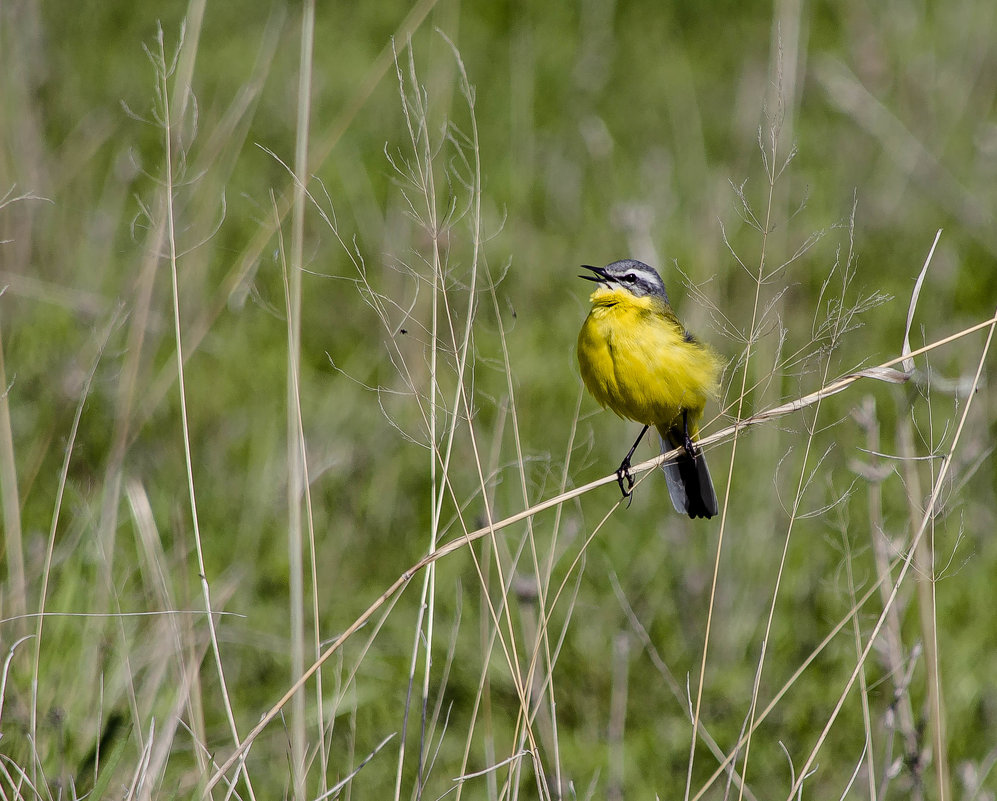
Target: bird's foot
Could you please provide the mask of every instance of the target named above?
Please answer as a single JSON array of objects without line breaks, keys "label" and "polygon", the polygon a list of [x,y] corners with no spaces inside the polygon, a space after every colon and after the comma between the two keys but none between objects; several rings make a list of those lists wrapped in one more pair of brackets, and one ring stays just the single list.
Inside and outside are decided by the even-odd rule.
[{"label": "bird's foot", "polygon": [[683,446],[687,454],[694,461],[698,454],[698,451],[690,435],[688,420],[688,410],[683,410],[682,418],[683,422],[682,431],[684,439],[683,440]]},{"label": "bird's foot", "polygon": [[630,469],[631,467],[630,458],[626,458],[621,464],[616,473],[618,483],[623,497],[628,499],[632,499],[634,485],[635,481]]}]

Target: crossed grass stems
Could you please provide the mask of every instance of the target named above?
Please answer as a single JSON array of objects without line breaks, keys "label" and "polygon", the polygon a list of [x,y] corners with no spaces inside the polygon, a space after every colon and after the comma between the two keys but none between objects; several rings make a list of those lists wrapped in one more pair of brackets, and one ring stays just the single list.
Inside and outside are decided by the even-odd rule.
[{"label": "crossed grass stems", "polygon": [[[761,294],[784,271],[807,254],[822,234],[811,235],[784,264],[767,269],[766,254],[775,185],[795,153],[778,165],[778,120],[771,120],[767,141],[758,135],[769,191],[764,222],[755,215],[742,187],[734,187],[742,218],[761,235],[761,255],[752,278],[756,291],[748,335],[710,304],[717,328],[745,345],[727,376],[740,376],[740,390],[728,379],[720,416],[736,421],[699,441],[704,450],[731,441],[730,482],[724,494],[701,667],[694,694],[683,695],[677,682],[668,682],[693,724],[685,798],[700,799],[723,774],[741,797],[754,798],[743,778],[747,771],[753,734],[827,645],[849,625],[854,633],[857,662],[817,740],[798,771],[789,761],[794,780],[786,798],[799,797],[821,748],[856,681],[861,684],[866,731],[872,735],[864,665],[880,633],[894,646],[888,657],[899,699],[905,695],[896,610],[897,596],[912,567],[933,580],[933,551],[926,546],[989,348],[997,316],[918,349],[910,349],[909,336],[921,281],[930,264],[930,252],[912,297],[901,356],[833,378],[830,359],[844,336],[860,325],[859,316],[889,299],[876,293],[848,304],[844,301],[856,272],[853,247],[854,205],[847,224],[848,250],[836,260],[822,286],[810,344],[789,355],[782,354],[787,333],[776,320],[780,290],[767,299]],[[430,236],[431,256],[421,269],[401,265],[431,292],[431,324],[422,331],[429,355],[429,390],[419,391],[397,338],[416,302],[398,302],[377,292],[368,281],[362,255],[342,241],[358,272],[357,289],[382,320],[393,362],[427,429],[434,497],[429,549],[324,650],[322,654],[254,728],[210,780],[208,790],[239,762],[247,747],[321,666],[380,611],[381,617],[362,649],[366,653],[402,590],[421,572],[420,614],[411,655],[410,689],[399,746],[396,797],[400,797],[406,734],[420,650],[432,645],[436,562],[465,549],[474,562],[491,626],[484,664],[498,642],[519,698],[514,750],[482,772],[466,773],[472,738],[469,734],[455,790],[459,798],[464,781],[486,775],[494,796],[494,773],[507,769],[504,794],[516,797],[524,759],[531,763],[539,797],[554,799],[565,786],[557,748],[553,671],[570,621],[579,568],[587,547],[621,503],[617,502],[590,532],[557,587],[550,584],[563,504],[616,480],[615,472],[581,487],[568,489],[567,457],[558,495],[530,505],[524,453],[519,435],[513,376],[496,287],[481,257],[480,172],[473,92],[460,64],[461,85],[470,114],[471,134],[466,137],[448,123],[443,143],[430,142],[428,100],[417,80],[410,52],[407,77],[399,64],[398,79],[413,152],[409,157],[391,156],[410,212]],[[939,461],[927,507],[912,518],[914,536],[903,554],[877,553],[877,577],[858,598],[848,564],[852,606],[763,708],[759,709],[761,679],[788,548],[805,491],[818,474],[824,455],[810,459],[822,401],[864,379],[902,384],[914,379],[922,392],[930,391],[930,380],[914,371],[913,359],[982,330],[988,332],[976,373],[964,393],[967,400],[946,452],[933,454]],[[725,755],[701,721],[701,702],[723,542],[739,438],[746,429],[811,409],[801,470],[792,503],[747,714],[740,738]],[[492,520],[493,467],[484,465],[473,423],[473,402],[466,384],[479,282],[492,307],[503,358],[524,510],[502,520]],[[534,640],[523,669],[509,602],[522,549],[510,558],[497,533],[518,523],[526,523],[529,554],[536,581]],[[818,361],[821,389],[743,418],[743,402],[777,375]],[[461,501],[449,479],[454,439],[462,424],[468,433],[487,525],[471,530],[464,515],[473,498]],[[429,659],[424,659],[419,705],[422,723],[418,772],[419,789],[433,765],[431,747],[441,711],[442,694],[430,713]],[[465,286],[455,283],[443,242],[455,224],[468,221],[473,250]],[[934,759],[942,798],[948,781],[937,669],[929,669]],[[461,208],[452,197],[442,216],[437,207],[434,166],[445,143],[451,145],[450,180],[465,189],[467,200]],[[776,365],[750,384],[752,349],[766,330],[777,330]],[[696,746],[702,741],[719,761],[713,775],[697,790],[692,785]],[[546,558],[538,551],[532,527],[535,515],[554,509],[553,537]],[[878,594],[884,606],[865,642],[858,624],[858,613]],[[456,511],[452,523],[464,532],[442,545],[440,512],[447,497]],[[547,738],[553,766],[545,768],[534,727],[541,715],[555,736]],[[873,752],[868,741],[853,775],[866,763],[870,783],[876,780]],[[547,627],[559,602],[570,606],[561,630],[553,633]],[[650,653],[653,647],[616,584],[621,604]],[[439,355],[441,334],[453,379],[445,391]],[[476,720],[489,683],[484,667],[471,718]],[[634,473],[648,473],[678,451],[636,465]],[[874,423],[867,405],[860,420],[875,447]],[[565,454],[572,454],[581,399],[580,394]],[[811,514],[829,514],[849,497],[850,490],[829,506]],[[936,642],[931,595],[926,635]],[[481,540],[491,545],[480,557],[470,545]],[[491,565],[501,592],[493,602]],[[746,272],[751,272],[728,242],[731,254]],[[709,300],[690,283],[689,288],[702,304]],[[333,214],[322,212],[337,237]],[[934,580],[919,582],[933,593]],[[901,732],[910,741],[913,724]]]}]

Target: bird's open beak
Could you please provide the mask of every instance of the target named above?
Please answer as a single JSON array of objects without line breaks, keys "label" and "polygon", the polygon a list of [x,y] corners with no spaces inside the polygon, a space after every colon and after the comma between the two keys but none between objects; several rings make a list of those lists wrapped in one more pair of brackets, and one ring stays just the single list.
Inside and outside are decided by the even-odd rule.
[{"label": "bird's open beak", "polygon": [[578,277],[583,279],[605,284],[609,282],[609,279],[605,272],[604,268],[596,267],[588,265],[581,265],[582,268],[592,271],[595,275],[579,275]]}]

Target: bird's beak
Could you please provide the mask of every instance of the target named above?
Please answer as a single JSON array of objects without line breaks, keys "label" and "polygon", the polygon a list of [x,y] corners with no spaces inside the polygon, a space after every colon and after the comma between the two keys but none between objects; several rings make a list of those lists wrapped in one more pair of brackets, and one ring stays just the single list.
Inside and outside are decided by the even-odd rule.
[{"label": "bird's beak", "polygon": [[588,265],[581,265],[582,269],[586,269],[591,271],[596,275],[580,275],[577,277],[599,283],[608,283],[609,279],[605,272],[604,268],[596,267]]}]

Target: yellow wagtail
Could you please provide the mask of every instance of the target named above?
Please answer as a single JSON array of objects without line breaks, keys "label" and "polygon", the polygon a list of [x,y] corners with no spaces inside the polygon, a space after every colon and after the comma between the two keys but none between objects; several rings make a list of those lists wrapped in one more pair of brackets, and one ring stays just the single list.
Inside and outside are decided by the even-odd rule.
[{"label": "yellow wagtail", "polygon": [[686,330],[671,308],[662,279],[656,270],[640,261],[626,259],[602,267],[582,266],[594,274],[578,276],[600,284],[590,296],[592,307],[578,336],[577,352],[583,383],[598,402],[621,416],[643,424],[642,431],[616,473],[623,496],[630,497],[634,481],[630,471],[631,458],[649,426],[655,426],[661,438],[662,452],[682,446],[685,451],[675,460],[662,465],[672,503],[677,511],[688,514],[690,518],[711,517],[718,512],[717,498],[703,453],[693,445],[708,396],[715,394],[722,365],[715,353]]}]

